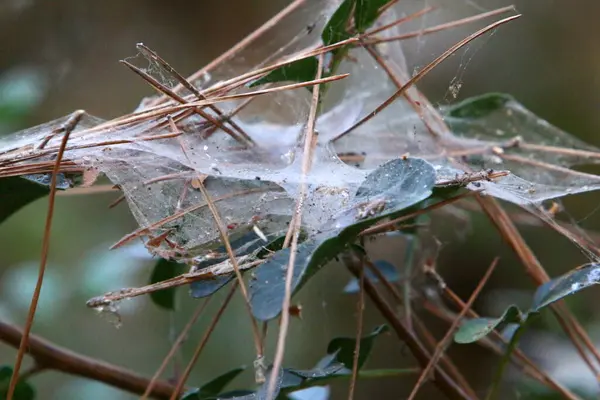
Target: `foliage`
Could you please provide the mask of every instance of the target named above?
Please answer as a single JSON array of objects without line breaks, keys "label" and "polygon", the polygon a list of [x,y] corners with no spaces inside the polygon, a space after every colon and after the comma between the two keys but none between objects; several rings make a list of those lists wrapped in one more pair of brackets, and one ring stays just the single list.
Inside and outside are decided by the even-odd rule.
[{"label": "foliage", "polygon": [[[17,383],[17,384],[13,398],[15,400],[31,400],[35,399],[36,395],[35,389],[33,387],[29,382],[25,381],[21,381]],[[8,390],[9,383],[13,372],[13,368],[9,366],[0,366],[0,398],[4,399]]]}]

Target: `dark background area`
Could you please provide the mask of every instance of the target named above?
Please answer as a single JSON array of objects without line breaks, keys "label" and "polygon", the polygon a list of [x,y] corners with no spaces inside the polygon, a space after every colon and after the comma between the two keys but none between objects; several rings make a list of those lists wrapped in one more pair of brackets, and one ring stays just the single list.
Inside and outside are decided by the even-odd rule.
[{"label": "dark background area", "polygon": [[[143,41],[187,76],[230,47],[288,3],[282,0],[158,1],[133,0],[122,2],[0,0],[0,109],[7,104],[19,104],[0,123],[0,133],[7,133],[63,116],[79,108],[107,119],[135,110],[142,97],[154,94],[145,83],[117,62],[136,53],[135,44]],[[141,256],[141,250],[107,252],[110,245],[137,226],[124,205],[108,211],[114,193],[89,196],[61,196],[57,203],[48,272],[33,332],[71,349],[151,376],[168,350],[173,332],[183,326],[196,303],[179,290],[180,310],[174,315],[158,309],[145,297],[122,303],[123,326],[118,329],[84,305],[87,299],[110,290],[146,284],[153,264]],[[524,17],[477,41],[429,75],[420,86],[433,102],[442,105],[455,101],[447,90],[454,76],[463,83],[458,99],[491,91],[508,92],[541,117],[593,145],[600,145],[600,53],[598,49],[600,4],[593,0],[520,1],[514,3]],[[496,254],[502,257],[498,271],[475,307],[481,314],[498,315],[506,304],[529,301],[534,289],[519,263],[485,218],[473,213],[470,228],[445,226],[446,236],[454,241],[441,245],[439,265],[448,283],[465,299]],[[304,309],[303,321],[293,320],[286,355],[286,365],[309,368],[325,353],[327,341],[336,336],[354,336],[355,297],[341,293],[350,275],[336,264],[323,272],[297,296]],[[23,325],[36,276],[47,201],[40,200],[23,209],[0,227],[0,318]],[[237,295],[188,382],[197,385],[223,372],[253,360],[249,320]],[[545,365],[568,383],[590,381],[549,314],[523,341]],[[133,397],[100,384],[50,372],[34,377],[40,399],[129,399]],[[552,277],[587,261],[573,245],[548,229],[523,228],[524,235]],[[440,10],[408,28],[426,26],[510,4],[505,1],[405,1],[409,11],[435,4]],[[481,22],[406,43],[408,63],[414,67],[422,66],[463,36],[482,26]],[[467,372],[476,388],[483,390],[494,369],[496,359],[477,346],[453,347],[450,353]],[[359,383],[356,399],[402,398],[412,386],[414,378]],[[598,197],[593,193],[564,200],[571,217],[586,229],[599,227]],[[413,365],[409,356],[391,335],[378,342],[369,366],[394,367]],[[597,296],[592,289],[568,301],[593,338],[598,338]],[[224,294],[218,294],[184,346],[183,354],[190,354]],[[365,329],[369,330],[382,321],[375,308],[366,308]],[[12,364],[15,352],[0,344],[0,364]],[[333,384],[335,398],[346,398],[346,384]],[[253,379],[249,371],[233,385],[246,388]],[[428,387],[420,398],[436,398],[437,392]],[[433,324],[443,333],[444,324]],[[388,258],[395,255],[388,247]],[[517,395],[513,389],[506,396]]]}]

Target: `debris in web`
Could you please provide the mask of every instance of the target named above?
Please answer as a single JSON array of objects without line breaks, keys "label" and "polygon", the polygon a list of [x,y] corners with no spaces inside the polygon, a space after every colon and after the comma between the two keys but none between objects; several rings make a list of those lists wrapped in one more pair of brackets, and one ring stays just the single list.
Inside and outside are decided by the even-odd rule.
[{"label": "debris in web", "polygon": [[[271,240],[287,232],[302,177],[302,138],[310,104],[310,93],[304,88],[269,92],[253,97],[226,98],[207,104],[224,95],[245,95],[258,89],[248,84],[262,75],[247,73],[320,45],[320,32],[339,1],[312,1],[282,23],[265,40],[240,52],[236,57],[186,83],[150,49],[140,44],[138,57],[126,60],[163,94],[144,99],[134,114],[107,121],[87,115],[72,133],[65,156],[64,169],[75,172],[92,167],[104,173],[122,192],[141,229],[123,238],[118,245],[141,236],[152,253],[200,265],[221,252],[222,243],[212,215],[198,187],[202,182],[216,204],[237,256],[248,254],[249,244]],[[398,90],[396,85],[370,50],[356,44],[335,73],[350,75],[328,86],[316,124],[318,140],[310,174],[306,177],[308,201],[304,204],[303,227],[310,236],[342,209],[354,206],[354,194],[369,173],[387,161],[404,156],[424,158],[436,167],[438,182],[459,181],[466,174],[485,172],[480,180],[466,182],[468,188],[526,207],[537,206],[546,200],[599,189],[600,177],[572,169],[579,165],[599,163],[600,151],[578,140],[546,122],[508,96],[494,94],[435,110],[415,87],[365,124],[334,141]],[[60,143],[64,118],[0,139],[0,176],[46,173]],[[369,47],[383,58],[390,71],[405,82],[410,75],[400,42],[392,41]],[[402,17],[402,2],[386,11],[375,25],[380,27]],[[379,38],[393,37],[402,32],[398,25],[377,34]],[[511,172],[491,179],[498,170]]]}]

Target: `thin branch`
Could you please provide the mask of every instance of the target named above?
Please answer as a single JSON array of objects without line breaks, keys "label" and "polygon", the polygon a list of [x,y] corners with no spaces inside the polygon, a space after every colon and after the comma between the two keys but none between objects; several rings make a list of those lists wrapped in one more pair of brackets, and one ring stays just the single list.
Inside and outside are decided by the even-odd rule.
[{"label": "thin branch", "polygon": [[[154,88],[172,98],[180,104],[188,104],[188,101],[171,90],[146,72],[125,60],[121,60],[120,62],[143,79]],[[222,122],[212,116],[204,111],[203,111],[201,107],[193,108],[193,112],[194,112],[215,126],[221,129],[228,134],[235,140],[242,144],[247,144],[254,145],[253,141],[247,137],[243,137],[222,124]],[[198,100],[203,101],[209,100],[204,96],[199,96]],[[212,109],[218,109],[214,104],[206,106]]]},{"label": "thin branch", "polygon": [[349,391],[348,400],[353,400],[354,396],[355,388],[358,377],[359,369],[359,361],[361,340],[363,329],[364,318],[365,300],[364,280],[365,278],[364,263],[361,262],[359,268],[359,294],[357,304],[357,309],[358,319],[355,337],[356,337],[355,347],[353,357],[352,376]]},{"label": "thin branch", "polygon": [[191,329],[212,299],[212,297],[208,297],[200,304],[196,308],[193,315],[190,319],[173,344],[168,354],[166,355],[161,364],[151,379],[140,399],[141,400],[146,400],[149,396],[158,380],[168,365],[169,362],[183,343],[183,342],[187,337]]},{"label": "thin branch", "polygon": [[522,15],[518,14],[495,22],[481,29],[455,44],[448,49],[433,61],[427,65],[410,79],[400,88],[386,100],[370,113],[357,122],[351,127],[336,136],[332,141],[336,141],[370,120],[394,102],[397,98],[401,96],[411,87],[437,66],[448,58],[455,52],[470,42],[488,32],[500,26],[520,17]]},{"label": "thin branch", "polygon": [[389,221],[384,222],[373,226],[362,231],[358,236],[365,236],[378,234],[396,230],[397,225],[402,222],[427,213],[453,203],[457,201],[469,197],[474,196],[479,192],[472,191],[468,191],[464,193],[448,199],[445,199],[426,207]]},{"label": "thin branch", "polygon": [[[496,227],[502,236],[513,249],[524,265],[526,272],[538,286],[550,280],[550,278],[535,255],[526,243],[521,235],[506,213],[500,206],[496,200],[488,197],[475,196],[478,202],[488,217]],[[579,324],[566,307],[562,301],[550,305],[559,323],[565,332],[570,338],[581,357],[595,375],[599,374],[596,366],[589,358],[580,341],[581,340],[598,361],[600,358],[600,354],[591,341],[585,331]]]},{"label": "thin branch", "polygon": [[176,400],[181,392],[185,383],[198,359],[203,349],[208,341],[218,322],[226,309],[238,286],[238,282],[234,282],[227,296],[219,309],[213,318],[210,324],[195,350],[194,353],[181,377],[178,381],[177,385],[171,395],[170,400]]},{"label": "thin branch", "polygon": [[[467,395],[472,399],[477,399],[478,397],[475,391],[457,367],[448,356],[444,352],[441,356],[440,363],[444,366],[446,371],[453,377]],[[413,314],[412,321],[416,327],[424,337],[430,349],[429,351],[434,351],[438,343],[433,335],[427,328],[423,321],[415,314]]]},{"label": "thin branch", "polygon": [[7,400],[12,400],[19,377],[20,368],[28,345],[28,340],[31,330],[41,291],[49,252],[52,222],[57,189],[56,185],[57,181],[60,164],[71,133],[81,119],[85,112],[81,110],[74,113],[65,124],[64,133],[61,144],[55,163],[50,184],[49,200],[44,232],[38,277],[31,301],[22,339],[18,351],[14,367],[6,397]]},{"label": "thin branch", "polygon": [[408,399],[409,400],[413,400],[427,377],[428,377],[431,370],[436,364],[441,356],[445,351],[451,340],[454,332],[457,328],[467,312],[471,307],[498,264],[498,257],[492,263],[473,292],[466,305],[455,319],[443,338],[439,343],[435,351],[426,367],[423,371],[413,389]]},{"label": "thin branch", "polygon": [[[536,380],[561,394],[565,398],[571,400],[581,400],[578,396],[574,394],[568,389],[564,387],[543,371],[520,350],[518,348],[514,350],[513,354],[522,364],[521,366],[525,373],[526,373]],[[465,308],[466,304],[448,287],[444,285],[443,292],[444,296],[453,303],[461,310]],[[488,343],[493,351],[502,356],[504,353],[504,348],[492,345],[495,343],[488,341],[480,341],[477,343]],[[498,340],[507,346],[508,342],[497,330],[493,330],[492,335]],[[470,318],[481,318],[478,314],[469,308],[467,312]],[[439,315],[442,319],[448,319]]]},{"label": "thin branch", "polygon": [[[114,292],[109,292],[101,296],[95,297],[87,301],[86,305],[91,308],[95,308],[105,306],[122,300],[139,296],[166,289],[187,285],[196,281],[216,279],[215,277],[233,274],[235,271],[229,259],[228,262],[205,268],[195,272],[186,273],[167,280],[136,288],[127,288]],[[238,269],[241,271],[255,267],[265,262],[263,259],[251,262],[238,264]]]},{"label": "thin branch", "polygon": [[[198,100],[205,100],[206,98],[198,89],[181,75],[176,70],[154,51],[141,43],[136,46],[146,57],[150,57],[157,62],[177,79],[180,85],[184,86],[188,90],[195,95]],[[208,107],[216,113],[221,119],[223,122],[227,122],[234,129],[248,142],[253,144],[254,143],[251,137],[243,131],[243,129],[233,121],[216,106],[210,106]],[[171,93],[178,94],[174,89]]]},{"label": "thin branch", "polygon": [[[426,349],[406,327],[397,316],[394,310],[382,296],[370,280],[365,276],[364,283],[365,290],[377,308],[388,322],[402,343],[405,343],[422,367],[425,368],[430,358]],[[446,373],[436,366],[434,370],[434,382],[439,389],[450,399],[460,399],[464,400],[469,398],[461,389]],[[360,271],[353,266],[349,264],[347,266],[355,277],[359,278]]]},{"label": "thin branch", "polygon": [[[295,11],[299,7],[307,1],[305,0],[296,0],[282,10],[242,40],[201,69],[196,72],[186,79],[191,82],[198,79],[221,64],[231,59],[242,50],[252,43],[261,36],[275,26],[286,17]],[[157,105],[167,100],[166,96],[162,96],[151,103],[151,105]],[[183,85],[179,84],[173,91],[177,93],[183,89]]]},{"label": "thin branch", "polygon": [[362,37],[368,37],[389,29],[393,27],[401,24],[418,18],[436,9],[434,8],[436,7],[428,6],[419,11],[418,11],[407,16],[403,17],[377,28],[367,32],[362,35]]},{"label": "thin branch", "polygon": [[[468,382],[451,360],[444,354],[442,354],[441,361],[466,394],[471,398],[477,398],[475,392]],[[364,263],[383,285],[392,296],[399,305],[404,303],[402,296],[398,290],[368,258],[364,258]],[[434,348],[436,344],[435,341],[423,323],[418,319],[416,315],[413,315],[413,319],[417,324],[425,338],[431,343],[431,347]],[[406,325],[409,332],[414,333],[411,326],[407,323]]]},{"label": "thin branch", "polygon": [[[84,356],[57,345],[30,333],[26,352],[34,359],[36,363],[49,369],[101,382],[137,395],[141,395],[149,384],[149,380],[124,368]],[[22,340],[23,336],[23,331],[12,325],[0,320],[0,340],[10,346],[17,348]],[[159,399],[168,399],[173,390],[173,386],[166,382],[158,381],[151,393],[152,397]]]},{"label": "thin branch", "polygon": [[412,38],[419,37],[445,30],[457,27],[486,18],[515,10],[514,6],[506,6],[498,9],[453,21],[428,28],[402,34],[386,38],[381,38],[369,40],[367,44],[376,44],[394,41],[404,40]]},{"label": "thin branch", "polygon": [[[202,194],[213,217],[216,226],[219,232],[223,244],[233,267],[244,301],[251,323],[257,360],[263,358],[260,334],[256,319],[253,316],[250,302],[250,298],[242,276],[240,268],[238,264],[237,258],[233,250],[219,211],[212,199],[211,196],[203,182],[203,178],[199,175],[198,184],[198,188]],[[182,141],[181,148],[190,163],[192,163]]]},{"label": "thin branch", "polygon": [[[290,255],[286,273],[285,290],[282,307],[280,327],[272,371],[267,390],[266,400],[270,400],[274,398],[275,388],[280,368],[282,363],[285,350],[285,344],[289,323],[289,308],[291,303],[293,274],[301,225],[302,213],[307,190],[306,183],[307,177],[312,165],[312,157],[316,144],[316,137],[315,126],[319,104],[320,85],[313,86],[311,106],[305,133],[304,138],[304,146],[301,178],[299,194],[294,215],[290,224],[289,232],[292,232]],[[319,55],[316,80],[320,79],[323,69],[323,55]]]},{"label": "thin branch", "polygon": [[[157,229],[168,223],[172,222],[184,216],[189,213],[208,206],[208,202],[206,202],[191,206],[147,226],[139,228],[135,231],[126,235],[110,247],[111,250],[119,247],[140,236],[148,234],[153,230]],[[251,189],[227,194],[211,200],[217,202],[232,198],[249,194],[265,192],[265,188],[261,188],[257,189]]]}]

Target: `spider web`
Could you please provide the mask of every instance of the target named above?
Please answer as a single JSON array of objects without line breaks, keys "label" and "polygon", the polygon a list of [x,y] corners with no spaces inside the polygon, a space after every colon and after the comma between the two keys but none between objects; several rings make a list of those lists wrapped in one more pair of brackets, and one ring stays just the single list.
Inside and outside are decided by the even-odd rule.
[{"label": "spider web", "polygon": [[[310,92],[301,88],[264,95],[255,99],[217,130],[192,108],[174,108],[154,118],[130,118],[111,123],[86,115],[71,136],[65,158],[82,166],[99,169],[121,189],[133,214],[141,228],[138,233],[149,238],[163,236],[168,240],[152,246],[152,250],[162,256],[202,262],[219,251],[221,240],[212,215],[198,186],[201,181],[215,203],[238,255],[247,252],[249,242],[264,242],[287,231],[302,178],[302,141],[310,105]],[[333,140],[374,109],[396,91],[397,87],[365,48],[354,48],[340,66],[339,73],[350,73],[349,77],[333,84],[323,99],[322,112],[316,123],[318,138],[311,171],[306,179],[308,194],[304,209],[303,225],[312,234],[342,208],[353,207],[353,194],[368,173],[386,161],[406,154],[427,159],[437,168],[439,180],[453,179],[458,175],[484,169],[507,170],[512,174],[498,180],[471,183],[469,187],[532,210],[539,210],[542,201],[598,189],[600,182],[598,177],[572,170],[572,166],[599,162],[599,151],[544,121],[510,98],[483,119],[453,117],[451,107],[437,109],[415,88],[366,123],[338,140]],[[311,2],[286,19],[261,42],[244,50],[234,59],[200,76],[193,84],[200,90],[223,87],[229,79],[305,48],[318,46],[323,26],[339,2],[322,0]],[[49,133],[66,123],[64,118],[4,138],[0,143],[0,166],[20,149],[20,158],[38,154],[42,151],[36,147]],[[129,60],[163,85],[177,91],[185,102],[199,99],[188,89],[179,90],[177,77],[145,52]],[[378,45],[378,51],[402,83],[410,79],[409,67],[399,41]],[[390,37],[437,22],[435,15],[381,32],[380,37]],[[219,119],[244,105],[245,100],[231,100],[217,103],[218,110],[204,109],[211,118]],[[382,15],[376,26],[380,26],[415,11],[401,2]],[[143,100],[135,112],[148,113],[177,103],[159,103],[155,96]],[[454,18],[465,16],[473,7],[455,9],[445,2],[441,7],[452,10]],[[57,148],[61,139],[59,134],[48,142],[46,149]],[[242,132],[253,139],[254,147],[238,140]],[[252,90],[243,85],[233,92],[242,93]],[[424,38],[417,38],[418,48],[424,49]]]}]

